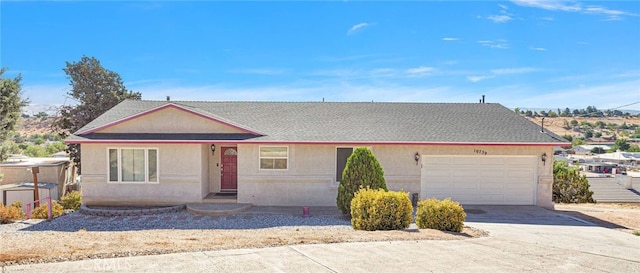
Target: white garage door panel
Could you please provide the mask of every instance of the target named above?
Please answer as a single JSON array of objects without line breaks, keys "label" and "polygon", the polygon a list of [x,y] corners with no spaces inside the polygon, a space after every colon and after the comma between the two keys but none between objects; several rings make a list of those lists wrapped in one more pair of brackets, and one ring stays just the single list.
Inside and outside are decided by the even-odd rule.
[{"label": "white garage door panel", "polygon": [[517,205],[530,205],[535,204],[536,176],[537,158],[532,156],[422,156],[422,171],[421,198],[433,197],[443,199],[448,197],[463,204],[494,204]]}]

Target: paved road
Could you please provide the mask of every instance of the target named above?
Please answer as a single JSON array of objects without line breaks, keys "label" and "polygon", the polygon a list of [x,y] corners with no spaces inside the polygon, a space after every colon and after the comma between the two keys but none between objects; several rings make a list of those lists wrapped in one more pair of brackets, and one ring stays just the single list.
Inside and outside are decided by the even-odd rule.
[{"label": "paved road", "polygon": [[303,245],[269,248],[198,252],[56,263],[5,267],[4,272],[189,272],[541,272],[640,272],[640,237],[626,233],[595,226],[591,224],[536,207],[522,206],[478,206],[466,208],[468,214],[467,225],[488,231],[490,236],[453,241],[420,241]]},{"label": "paved road", "polygon": [[617,202],[640,203],[640,178],[634,177],[632,179],[633,190],[626,189],[623,185],[617,183],[616,178],[603,178],[589,177],[588,180],[590,185],[590,189],[594,192],[593,198],[598,202]]}]

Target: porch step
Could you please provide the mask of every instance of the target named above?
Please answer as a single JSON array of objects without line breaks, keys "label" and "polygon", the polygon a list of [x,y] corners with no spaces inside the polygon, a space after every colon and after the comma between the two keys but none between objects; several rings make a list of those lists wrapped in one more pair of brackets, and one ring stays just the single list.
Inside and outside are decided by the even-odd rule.
[{"label": "porch step", "polygon": [[253,204],[241,203],[226,204],[222,203],[193,203],[189,204],[186,204],[187,211],[191,213],[200,215],[217,216],[235,214],[240,213],[249,209],[253,207]]}]

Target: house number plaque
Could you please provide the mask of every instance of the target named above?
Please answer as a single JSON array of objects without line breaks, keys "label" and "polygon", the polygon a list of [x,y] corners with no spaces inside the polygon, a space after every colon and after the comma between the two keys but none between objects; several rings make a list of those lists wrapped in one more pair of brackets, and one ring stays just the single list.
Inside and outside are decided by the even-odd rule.
[{"label": "house number plaque", "polygon": [[487,155],[488,153],[487,151],[479,149],[474,149],[474,153],[482,155]]}]

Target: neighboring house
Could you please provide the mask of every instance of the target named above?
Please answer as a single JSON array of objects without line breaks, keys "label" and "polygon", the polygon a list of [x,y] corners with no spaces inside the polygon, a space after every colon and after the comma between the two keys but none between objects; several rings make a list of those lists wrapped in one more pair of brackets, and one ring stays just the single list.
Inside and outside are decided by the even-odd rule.
[{"label": "neighboring house", "polygon": [[612,162],[625,165],[636,166],[640,161],[640,152],[621,152],[619,150],[613,153],[609,153],[598,155],[597,158],[601,161],[608,162]]},{"label": "neighboring house", "polygon": [[237,202],[257,205],[318,206],[335,206],[338,185],[346,161],[355,147],[368,147],[373,151],[384,169],[389,189],[418,193],[421,199],[429,197],[445,198],[449,197],[464,204],[510,204],[552,207],[552,174],[554,146],[571,145],[568,141],[548,131],[542,132],[540,127],[499,104],[462,103],[239,102],[139,101],[127,100],[114,107],[70,136],[65,142],[81,144],[83,201],[87,205],[153,205],[200,202],[211,193],[237,192]]},{"label": "neighboring house", "polygon": [[574,146],[573,150],[575,153],[576,154],[586,155],[587,154],[593,154],[592,151],[593,149],[597,148],[601,148],[606,152],[610,150],[611,148],[610,146],[606,145],[579,145],[575,147]]},{"label": "neighboring house", "polygon": [[0,181],[0,185],[28,183],[34,183],[33,167],[38,167],[37,180],[41,183],[56,184],[57,196],[62,196],[65,184],[71,177],[71,163],[68,157],[66,158],[40,158],[18,157],[14,157],[0,164],[0,171],[3,175],[3,179]]}]

